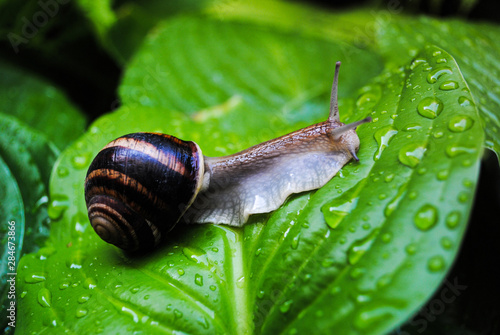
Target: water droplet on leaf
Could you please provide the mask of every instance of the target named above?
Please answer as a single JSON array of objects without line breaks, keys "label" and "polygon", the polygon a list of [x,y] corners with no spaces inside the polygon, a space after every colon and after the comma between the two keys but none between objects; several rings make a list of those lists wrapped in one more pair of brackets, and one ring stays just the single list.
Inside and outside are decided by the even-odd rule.
[{"label": "water droplet on leaf", "polygon": [[467,179],[464,179],[462,183],[463,185],[464,186],[468,188],[470,188],[474,185],[472,181],[466,178]]},{"label": "water droplet on leaf", "polygon": [[332,295],[336,295],[340,293],[341,291],[341,287],[336,285],[330,290],[330,294]]},{"label": "water droplet on leaf", "polygon": [[380,289],[389,285],[392,280],[392,275],[390,274],[384,274],[384,275],[380,277],[377,281],[377,288]]},{"label": "water droplet on leaf", "polygon": [[381,237],[382,241],[385,243],[389,243],[392,239],[392,233],[388,232],[389,233],[384,233]]},{"label": "water droplet on leaf", "polygon": [[398,132],[398,131],[391,126],[386,126],[379,129],[374,133],[374,137],[377,142],[378,146],[377,150],[374,155],[374,159],[375,161],[379,160],[382,153],[385,148],[387,148],[391,140]]},{"label": "water droplet on leaf", "polygon": [[343,218],[349,214],[350,210],[356,206],[359,197],[354,197],[358,188],[355,186],[346,192],[339,198],[335,199],[331,202],[324,205],[321,209],[325,219],[327,223],[330,227],[334,229],[342,222]]},{"label": "water droplet on leaf", "polygon": [[287,313],[290,309],[291,305],[293,304],[293,300],[289,300],[287,301],[282,304],[281,303],[280,309],[281,313]]},{"label": "water droplet on leaf", "polygon": [[177,319],[181,318],[183,315],[183,313],[177,309],[174,309],[174,317]]},{"label": "water droplet on leaf", "polygon": [[197,321],[199,325],[200,324],[203,328],[204,329],[209,329],[210,325],[208,321],[204,316],[202,319],[198,319]]},{"label": "water droplet on leaf", "polygon": [[365,272],[366,270],[364,268],[358,267],[356,267],[352,269],[349,274],[351,278],[351,279],[355,280],[360,278]]},{"label": "water droplet on leaf", "polygon": [[410,69],[413,70],[421,64],[423,64],[427,63],[427,60],[425,59],[418,59],[418,58],[413,60],[410,66]]},{"label": "water droplet on leaf", "polygon": [[77,318],[81,318],[87,315],[88,314],[88,310],[84,308],[78,308],[76,311],[75,315]]},{"label": "water droplet on leaf", "polygon": [[442,83],[439,88],[441,90],[447,91],[451,90],[455,90],[455,89],[459,88],[459,86],[457,82],[453,81],[446,81]]},{"label": "water droplet on leaf", "polygon": [[28,283],[32,284],[34,283],[38,283],[46,280],[45,273],[32,273],[34,274],[30,274],[25,277],[25,282]]},{"label": "water droplet on leaf", "polygon": [[354,242],[349,248],[347,252],[348,261],[352,265],[356,264],[359,260],[364,254],[371,246],[375,238],[378,234],[379,230],[375,229],[365,237]]},{"label": "water droplet on leaf", "polygon": [[427,168],[425,167],[420,167],[417,171],[417,172],[419,175],[423,175],[427,172]]},{"label": "water droplet on leaf", "polygon": [[412,124],[409,124],[403,128],[404,131],[411,132],[416,131],[421,129],[423,127],[419,124],[415,123],[410,123]]},{"label": "water droplet on leaf", "polygon": [[466,97],[462,96],[461,95],[458,99],[458,101],[459,105],[463,107],[467,107],[473,105],[471,101]]},{"label": "water droplet on leaf", "polygon": [[66,167],[62,166],[59,166],[57,169],[57,175],[61,178],[63,178],[69,175],[69,171]]},{"label": "water droplet on leaf", "polygon": [[460,192],[458,196],[458,201],[462,203],[466,203],[467,202],[469,197],[467,192],[466,192],[462,191],[464,192]]},{"label": "water droplet on leaf", "polygon": [[334,260],[331,258],[326,258],[324,259],[323,259],[321,263],[322,267],[326,268],[330,267],[334,264]]},{"label": "water droplet on leaf", "polygon": [[195,274],[195,284],[199,286],[203,286],[203,277],[201,275],[197,274]]},{"label": "water droplet on leaf", "polygon": [[453,244],[453,243],[451,239],[447,237],[442,237],[440,241],[442,247],[447,250],[452,248]]},{"label": "water droplet on leaf", "polygon": [[371,296],[366,294],[355,294],[354,299],[357,302],[355,303],[361,304],[366,303],[370,301],[371,301]]},{"label": "water droplet on leaf", "polygon": [[437,179],[441,181],[443,181],[447,179],[449,175],[449,171],[448,169],[445,169],[438,171],[437,175]]},{"label": "water droplet on leaf", "polygon": [[456,144],[451,144],[446,147],[445,151],[447,156],[451,158],[452,158],[465,153],[472,154],[476,152],[476,148],[463,146]]},{"label": "water droplet on leaf", "polygon": [[90,160],[92,156],[90,153],[82,153],[84,154],[77,155],[72,157],[71,162],[72,166],[76,169],[83,169],[87,168],[90,162]]},{"label": "water droplet on leaf", "polygon": [[432,56],[435,57],[440,56],[442,52],[440,51],[442,50],[436,50],[432,52]]},{"label": "water droplet on leaf", "polygon": [[236,284],[237,287],[241,289],[244,288],[245,282],[245,276],[241,276],[241,277],[237,279]]},{"label": "water droplet on leaf", "polygon": [[443,108],[443,104],[440,100],[435,97],[427,97],[423,99],[422,99],[418,105],[417,108],[418,113],[423,116],[427,118],[432,119],[436,118],[442,112]]},{"label": "water droplet on leaf", "polygon": [[363,89],[368,90],[363,93],[360,96],[356,102],[357,107],[360,109],[365,109],[363,110],[370,109],[376,105],[380,98],[380,88],[376,87],[366,87]]},{"label": "water droplet on leaf", "polygon": [[428,83],[432,84],[436,82],[437,82],[438,79],[445,74],[447,74],[452,75],[453,73],[450,67],[442,67],[440,68],[435,69],[432,71],[428,73],[427,78]]},{"label": "water droplet on leaf", "polygon": [[299,244],[300,238],[300,233],[298,234],[292,239],[291,246],[292,249],[297,249]]},{"label": "water droplet on leaf", "polygon": [[369,307],[361,309],[356,315],[354,319],[354,326],[363,333],[367,333],[368,329],[375,329],[375,325],[376,325],[385,320],[393,318],[392,314],[388,308],[385,308],[379,305],[374,305]]},{"label": "water droplet on leaf", "polygon": [[391,173],[387,175],[384,179],[385,182],[388,183],[390,182],[394,179],[395,175],[396,174]]},{"label": "water droplet on leaf", "polygon": [[426,204],[419,209],[415,215],[414,220],[416,227],[422,231],[426,231],[433,227],[437,223],[438,219],[438,211],[434,206],[430,204]]},{"label": "water droplet on leaf", "polygon": [[122,313],[132,317],[132,319],[134,323],[138,323],[139,321],[139,317],[136,311],[133,310],[122,305],[121,310]]},{"label": "water droplet on leaf", "polygon": [[433,133],[434,138],[439,139],[437,138],[442,138],[444,136],[444,132],[442,131],[437,131]]},{"label": "water droplet on leaf", "polygon": [[58,219],[62,216],[64,212],[69,206],[69,202],[67,197],[63,195],[54,195],[49,203],[47,210],[48,212],[49,217],[54,220]]},{"label": "water droplet on leaf", "polygon": [[53,247],[43,247],[45,248],[41,248],[37,253],[37,257],[38,256],[40,260],[45,260],[51,256],[55,253],[56,253],[56,249]]},{"label": "water droplet on leaf", "polygon": [[412,243],[411,243],[406,246],[405,251],[410,255],[414,255],[416,253],[417,249],[417,248],[416,244]]},{"label": "water droplet on leaf", "polygon": [[184,256],[191,261],[195,262],[196,263],[200,263],[206,265],[208,265],[207,255],[206,255],[205,251],[199,248],[193,247],[184,247],[182,250]]},{"label": "water droplet on leaf", "polygon": [[424,154],[427,149],[424,143],[413,142],[405,145],[400,149],[398,156],[400,162],[405,165],[412,168],[416,167],[420,162]]},{"label": "water droplet on leaf", "polygon": [[431,272],[437,272],[442,270],[445,266],[445,261],[442,256],[438,255],[436,256],[434,256],[429,259],[427,264],[428,268]]},{"label": "water droplet on leaf", "polygon": [[454,115],[450,120],[448,124],[448,127],[450,131],[455,132],[461,132],[465,131],[469,129],[473,126],[474,122],[470,117],[463,115]]},{"label": "water droplet on leaf", "polygon": [[77,301],[81,304],[85,303],[90,299],[91,295],[81,295],[78,299]]},{"label": "water droplet on leaf", "polygon": [[47,307],[45,308],[51,307],[51,292],[46,288],[41,288],[38,292],[38,303],[43,307]]},{"label": "water droplet on leaf", "polygon": [[86,278],[83,285],[84,285],[84,288],[91,290],[95,288],[97,285],[97,280],[91,277],[87,277],[89,278]]}]

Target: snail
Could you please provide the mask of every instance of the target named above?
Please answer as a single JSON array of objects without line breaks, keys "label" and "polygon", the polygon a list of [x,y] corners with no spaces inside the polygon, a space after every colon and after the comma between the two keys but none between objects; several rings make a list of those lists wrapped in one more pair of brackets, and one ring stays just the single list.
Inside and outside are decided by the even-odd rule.
[{"label": "snail", "polygon": [[371,121],[371,117],[346,125],[339,121],[337,91],[340,62],[337,62],[331,93],[329,116],[327,120],[259,144],[237,153],[222,157],[205,157],[196,143],[179,139],[173,136],[156,133],[135,133],[122,136],[106,145],[95,157],[88,170],[85,182],[85,199],[91,224],[98,235],[105,241],[128,251],[149,250],[158,245],[179,221],[190,223],[220,223],[235,226],[242,226],[251,214],[271,212],[281,206],[290,194],[321,188],[351,159],[359,160],[356,155],[360,142],[355,130],[358,125]]}]

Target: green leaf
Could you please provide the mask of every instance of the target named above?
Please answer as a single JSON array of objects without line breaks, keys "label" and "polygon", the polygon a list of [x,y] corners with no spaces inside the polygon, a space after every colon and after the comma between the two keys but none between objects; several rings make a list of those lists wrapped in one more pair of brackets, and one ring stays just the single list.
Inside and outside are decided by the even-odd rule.
[{"label": "green leaf", "polygon": [[[48,236],[47,208],[48,198],[48,185],[51,168],[59,151],[42,135],[10,116],[0,114],[0,128],[2,135],[0,139],[0,190],[2,230],[0,234],[2,245],[1,271],[2,281],[0,285],[2,312],[1,325],[3,329],[7,322],[5,304],[11,302],[7,295],[10,285],[6,280],[8,273],[15,273],[18,262],[22,254],[36,251]],[[9,226],[10,221],[14,221],[15,233],[14,240],[9,240]],[[12,243],[8,242],[13,242],[15,247],[14,252],[15,262],[8,264]]]},{"label": "green leaf", "polygon": [[46,221],[47,217],[48,187],[51,170],[59,151],[41,134],[28,127],[12,117],[0,114],[0,128],[2,132],[0,139],[0,155],[8,166],[18,185],[22,195],[26,220],[25,245],[24,252],[30,252],[37,249],[38,246],[48,234],[47,223]]},{"label": "green leaf", "polygon": [[[485,129],[486,134],[485,143],[486,147],[494,151],[500,160],[500,84],[498,79],[500,75],[500,61],[497,56],[500,52],[500,27],[489,24],[475,24],[454,20],[447,21],[437,20],[425,17],[417,19],[406,18],[383,26],[377,39],[381,50],[386,56],[388,60],[396,64],[401,64],[401,60],[404,54],[408,58],[414,57],[417,50],[426,43],[433,43],[440,46],[455,57],[469,85]],[[437,77],[441,73],[436,73]]]},{"label": "green leaf", "polygon": [[2,101],[0,112],[14,116],[31,127],[45,134],[49,140],[53,142],[58,148],[62,149],[81,135],[84,131],[86,122],[85,118],[67,99],[58,89],[23,71],[2,62],[0,62],[0,101]]},{"label": "green leaf", "polygon": [[[379,334],[396,326],[417,310],[443,279],[458,250],[472,202],[484,135],[473,104],[461,106],[458,101],[473,100],[454,58],[436,47],[427,48],[413,65],[381,74],[377,57],[346,45],[242,24],[194,18],[179,18],[159,26],[145,43],[126,72],[120,91],[124,104],[121,109],[96,121],[85,135],[63,153],[52,174],[50,215],[55,220],[47,247],[22,259],[18,287],[27,294],[20,302],[19,317],[31,321],[19,325],[19,331],[84,332],[90,328],[103,333],[125,333],[141,331],[149,334],[179,332],[194,334],[305,333]],[[160,250],[141,257],[128,256],[98,238],[88,223],[83,196],[83,181],[90,161],[103,145],[117,136],[134,131],[160,131],[198,142],[207,155],[226,154],[326,118],[334,60],[343,60],[340,82],[341,118],[354,121],[371,114],[374,123],[360,127],[360,163],[350,163],[321,190],[293,196],[280,209],[272,213],[253,216],[243,229],[211,224],[177,227]],[[432,54],[439,50],[452,71],[431,84],[426,81],[429,72],[441,66]],[[438,88],[444,80],[456,80],[460,89],[444,91]]]},{"label": "green leaf", "polygon": [[[428,47],[409,67],[388,72],[360,91],[357,102],[359,117],[370,111],[375,123],[358,130],[362,147],[359,152],[360,164],[348,164],[337,177],[313,195],[298,217],[291,217],[293,224],[282,230],[283,242],[275,245],[276,238],[266,238],[254,247],[264,256],[254,265],[255,291],[262,292],[262,300],[256,299],[256,313],[263,321],[263,333],[305,333],[314,324],[315,329],[336,331],[343,334],[382,334],[405,320],[420,307],[440,284],[454,259],[464,232],[472,201],[478,170],[483,135],[474,105],[460,106],[461,97],[472,100],[468,88],[453,58],[437,47]],[[446,58],[452,71],[432,85],[426,79],[429,72],[441,66],[433,54],[438,51]],[[422,116],[419,112],[423,106],[432,106],[431,98],[444,106],[436,118]],[[459,90],[441,91],[438,86],[449,79],[459,83]],[[462,119],[465,126],[468,130],[461,131]],[[324,227],[323,216],[330,228]]]},{"label": "green leaf", "polygon": [[112,25],[116,22],[117,16],[112,7],[112,1],[109,0],[105,1],[98,1],[98,2],[86,0],[78,0],[77,2],[80,7],[84,10],[85,14],[91,21],[99,37],[103,38]]},{"label": "green leaf", "polygon": [[[330,40],[339,41],[339,40],[362,46],[368,38],[366,32],[368,28],[367,22],[374,20],[381,11],[370,10],[366,8],[359,9],[353,8],[348,11],[328,11],[320,10],[317,6],[309,5],[305,2],[295,2],[275,0],[255,0],[253,1],[213,1],[208,4],[203,12],[212,17],[227,20],[250,22],[289,31],[295,31]],[[297,22],[305,22],[308,24],[297,24]]]}]

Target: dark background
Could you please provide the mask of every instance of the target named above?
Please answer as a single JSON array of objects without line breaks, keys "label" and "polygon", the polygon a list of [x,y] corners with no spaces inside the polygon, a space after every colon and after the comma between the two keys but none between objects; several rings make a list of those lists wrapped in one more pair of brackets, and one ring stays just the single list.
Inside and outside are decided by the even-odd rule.
[{"label": "dark background", "polygon": [[[461,285],[467,286],[452,303],[445,304],[443,310],[435,310],[434,300],[439,300],[445,285],[438,289],[435,295],[414,319],[391,334],[500,334],[500,309],[498,301],[500,297],[500,177],[499,161],[493,153],[486,151],[484,157],[474,206],[467,232],[457,259],[446,279],[450,282],[456,281]],[[20,52],[16,54],[7,39],[0,38],[0,60],[31,72],[59,87],[88,117],[89,121],[119,106],[116,90],[119,84],[123,68],[100,45],[80,10],[70,3],[59,8],[65,13],[49,23],[38,41],[36,37],[32,43],[20,46]],[[465,13],[460,10],[459,1],[453,0],[414,0],[400,2],[408,14],[423,14],[445,18],[459,18],[474,21],[485,21],[500,24],[500,3],[496,0],[478,0],[469,12]],[[353,8],[366,5],[385,7],[391,1],[327,1],[315,0],[308,3],[334,10]],[[14,26],[19,18],[9,15],[21,4],[11,1],[2,6],[0,13],[0,25],[5,26]],[[435,312],[430,316],[424,312],[431,311]]]}]

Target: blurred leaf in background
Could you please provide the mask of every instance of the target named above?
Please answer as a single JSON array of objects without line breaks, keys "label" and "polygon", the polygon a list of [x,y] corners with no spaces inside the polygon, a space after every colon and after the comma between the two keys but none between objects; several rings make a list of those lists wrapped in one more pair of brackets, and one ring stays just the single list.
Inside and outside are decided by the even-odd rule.
[{"label": "blurred leaf in background", "polygon": [[65,94],[91,118],[108,111],[114,107],[113,98],[120,72],[119,67],[100,45],[87,19],[74,1],[38,0],[21,1],[7,0],[0,4],[0,57],[5,63],[14,65],[46,79]]},{"label": "blurred leaf in background", "polygon": [[61,150],[79,137],[83,133],[86,126],[86,119],[57,88],[25,72],[5,63],[0,63],[0,99],[1,103],[0,110],[3,114],[8,114],[15,117],[29,126],[45,134],[45,136]]}]

